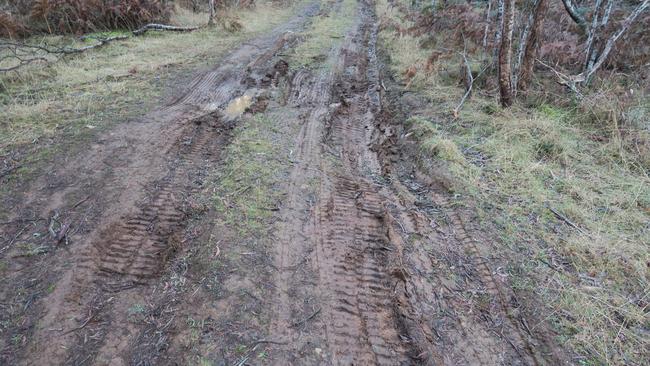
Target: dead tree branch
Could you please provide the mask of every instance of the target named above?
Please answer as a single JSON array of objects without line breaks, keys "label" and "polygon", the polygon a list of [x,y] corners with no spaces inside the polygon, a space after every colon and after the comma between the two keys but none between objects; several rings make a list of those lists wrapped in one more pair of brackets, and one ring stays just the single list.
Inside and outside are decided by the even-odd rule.
[{"label": "dead tree branch", "polygon": [[482,42],[482,47],[483,45],[484,50],[487,50],[487,41],[489,29],[490,21],[490,17],[492,2],[492,0],[488,0],[488,5],[486,11],[486,16],[485,23],[484,34]]},{"label": "dead tree branch", "polygon": [[[0,41],[0,52],[4,51],[7,54],[0,58],[0,62],[13,61],[11,65],[6,67],[0,67],[0,72],[4,73],[17,70],[22,67],[38,61],[47,63],[53,61],[58,61],[58,58],[63,57],[68,55],[79,54],[89,50],[102,47],[112,42],[129,39],[133,36],[140,36],[151,30],[181,32],[190,32],[199,29],[199,27],[182,27],[159,24],[148,24],[130,33],[132,35],[122,35],[104,38],[84,36],[80,38],[81,40],[90,39],[95,39],[97,43],[77,48],[67,47],[50,47],[34,44],[30,44],[8,41]],[[46,56],[50,56],[49,60]]]},{"label": "dead tree branch", "polygon": [[587,28],[587,23],[585,19],[579,12],[572,0],[562,0],[563,3],[566,10],[570,16],[574,21],[582,30],[586,32]]},{"label": "dead tree branch", "polygon": [[553,67],[549,65],[538,59],[536,61],[553,72],[556,76],[558,80],[556,81],[561,85],[565,86],[569,89],[574,92],[579,99],[581,99],[583,95],[579,90],[577,85],[585,80],[580,77],[580,75],[576,76],[571,76],[563,73],[557,70]]},{"label": "dead tree branch", "polygon": [[143,34],[150,30],[168,31],[179,32],[190,32],[199,29],[199,27],[191,27],[173,26],[160,24],[156,24],[152,23],[153,24],[148,24],[132,32],[136,37]]},{"label": "dead tree branch", "polygon": [[476,78],[473,75],[471,69],[470,64],[466,56],[465,50],[461,55],[463,59],[466,70],[466,76],[467,80],[466,87],[466,91],[460,101],[456,108],[453,110],[453,114],[454,118],[457,118],[462,107],[465,101],[469,98],[471,94],[473,89],[473,85],[476,79],[481,76],[491,65],[487,65],[477,74]]},{"label": "dead tree branch", "polygon": [[[575,77],[587,82],[593,74],[601,67],[618,40],[630,27],[633,23],[650,5],[650,0],[644,0],[623,22],[618,31],[616,32],[609,38],[604,47],[593,64],[592,63],[590,67]],[[608,13],[606,17],[610,17]]]}]

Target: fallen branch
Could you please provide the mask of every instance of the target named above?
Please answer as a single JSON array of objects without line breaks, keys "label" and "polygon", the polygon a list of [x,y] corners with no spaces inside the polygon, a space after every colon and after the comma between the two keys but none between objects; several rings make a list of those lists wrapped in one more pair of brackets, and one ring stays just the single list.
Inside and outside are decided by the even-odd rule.
[{"label": "fallen branch", "polygon": [[321,308],[320,308],[316,310],[316,311],[306,318],[300,321],[296,322],[291,325],[293,327],[297,327],[305,323],[313,318],[321,312]]},{"label": "fallen branch", "polygon": [[193,27],[173,26],[160,24],[156,24],[152,23],[153,24],[148,24],[132,32],[136,37],[143,34],[150,30],[170,31],[179,32],[190,32],[199,29],[199,27]]},{"label": "fallen branch", "polygon": [[584,231],[584,230],[574,223],[569,219],[556,210],[549,206],[546,207],[559,219],[564,222],[571,227],[577,230],[583,234],[587,236],[589,236],[589,234]]},{"label": "fallen branch", "polygon": [[[179,32],[190,32],[199,29],[199,27],[189,27],[175,26],[160,24],[148,24],[140,28],[131,32],[131,35],[122,35],[104,38],[92,36],[84,36],[80,37],[81,40],[92,39],[97,40],[98,43],[78,48],[66,47],[58,47],[54,48],[38,45],[7,41],[0,41],[0,50],[5,49],[10,53],[0,58],[0,62],[7,60],[15,60],[15,65],[9,66],[4,68],[0,67],[0,72],[4,73],[17,70],[22,67],[38,61],[48,62],[52,61],[44,56],[46,55],[63,56],[77,54],[93,49],[99,48],[115,41],[127,40],[133,36],[140,36],[151,30]],[[58,59],[53,60],[58,62]]]},{"label": "fallen branch", "polygon": [[84,327],[88,325],[89,322],[93,319],[96,314],[93,314],[90,310],[89,314],[90,314],[88,318],[79,326],[75,328],[69,330],[63,333],[62,335],[66,335],[73,332],[83,329]]}]

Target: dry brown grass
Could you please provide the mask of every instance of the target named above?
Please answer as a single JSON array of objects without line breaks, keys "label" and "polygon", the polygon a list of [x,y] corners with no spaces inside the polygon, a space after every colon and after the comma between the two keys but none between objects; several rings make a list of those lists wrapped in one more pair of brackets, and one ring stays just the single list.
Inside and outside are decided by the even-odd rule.
[{"label": "dry brown grass", "polygon": [[[457,120],[449,117],[463,90],[449,71],[456,68],[455,63],[442,60],[431,75],[419,74],[410,87],[431,101],[408,124],[411,135],[421,146],[419,159],[442,161],[460,184],[455,189],[466,197],[467,204],[476,207],[486,227],[497,229],[501,245],[497,257],[510,258],[509,277],[518,294],[530,298],[538,304],[541,318],[557,332],[559,342],[577,354],[575,363],[589,365],[644,365],[650,363],[649,313],[650,303],[650,180],[642,135],[647,135],[648,98],[636,87],[631,100],[603,84],[580,103],[571,103],[566,95],[561,105],[540,102],[527,106],[517,105],[509,111],[501,110],[495,97],[480,90],[466,103]],[[380,35],[381,45],[391,56],[391,68],[396,76],[409,66],[426,64],[428,54],[418,46],[421,38],[401,35],[395,29],[384,29]],[[549,206],[579,226],[578,230],[567,225],[550,211]],[[394,10],[380,0],[380,16],[395,17]]]}]

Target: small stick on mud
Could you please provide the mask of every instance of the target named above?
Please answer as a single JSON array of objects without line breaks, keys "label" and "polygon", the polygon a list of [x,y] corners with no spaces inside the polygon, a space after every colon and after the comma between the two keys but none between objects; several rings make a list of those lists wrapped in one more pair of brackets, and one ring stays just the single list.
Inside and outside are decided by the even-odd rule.
[{"label": "small stick on mud", "polygon": [[322,308],[319,308],[312,314],[308,317],[298,322],[293,323],[291,326],[293,327],[297,327],[305,323],[313,318],[320,313],[321,309]]},{"label": "small stick on mud", "polygon": [[88,200],[91,196],[90,195],[85,198],[79,201],[72,206],[73,209],[77,208],[79,206]]},{"label": "small stick on mud", "polygon": [[30,225],[29,224],[25,226],[24,226],[4,247],[0,249],[0,254],[2,253],[13,245],[14,243],[22,234]]},{"label": "small stick on mud", "polygon": [[252,348],[260,344],[266,344],[285,345],[289,343],[285,342],[281,342],[269,340],[262,339],[252,343],[250,346]]},{"label": "small stick on mud", "polygon": [[96,315],[91,313],[93,312],[89,312],[90,315],[89,316],[81,325],[75,328],[69,330],[63,333],[62,335],[66,335],[72,332],[83,329],[92,319],[92,318]]}]

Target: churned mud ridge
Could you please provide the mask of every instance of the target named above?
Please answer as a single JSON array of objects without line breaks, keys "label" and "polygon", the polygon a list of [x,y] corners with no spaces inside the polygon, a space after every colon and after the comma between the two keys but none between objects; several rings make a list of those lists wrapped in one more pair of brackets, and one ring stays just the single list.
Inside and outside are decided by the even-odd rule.
[{"label": "churned mud ridge", "polygon": [[[145,291],[165,269],[167,261],[182,244],[182,235],[187,217],[196,214],[196,208],[188,204],[188,198],[202,189],[207,170],[220,160],[220,154],[231,138],[230,131],[243,111],[257,100],[266,88],[287,72],[286,63],[271,61],[277,53],[296,44],[294,32],[300,30],[318,10],[318,4],[312,3],[301,10],[299,14],[267,35],[245,43],[224,59],[217,68],[196,78],[185,93],[139,120],[118,127],[98,140],[88,151],[35,182],[18,213],[28,212],[32,215],[49,217],[55,211],[68,246],[47,242],[49,253],[45,257],[23,258],[12,262],[11,275],[4,283],[1,293],[10,294],[25,286],[20,276],[38,273],[36,285],[50,288],[52,292],[38,291],[29,299],[28,328],[15,329],[23,335],[23,353],[17,347],[3,349],[2,362],[34,364],[105,362],[121,357],[137,329],[125,319],[129,306],[138,301],[145,303]],[[28,242],[34,229],[3,226],[3,234]],[[9,247],[2,254],[11,257],[21,256],[19,248]],[[29,219],[18,216],[17,222]]]}]

